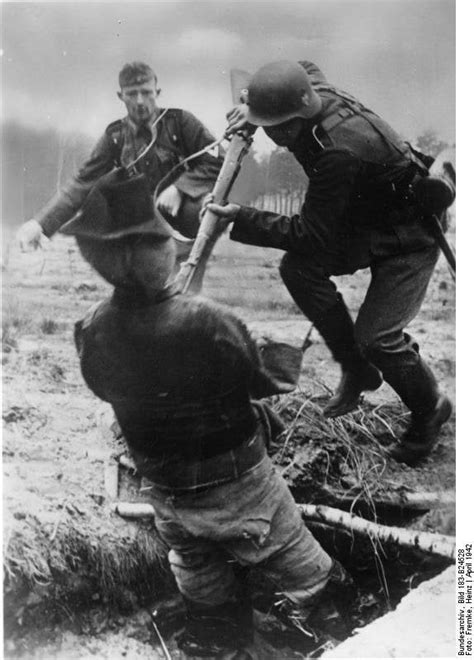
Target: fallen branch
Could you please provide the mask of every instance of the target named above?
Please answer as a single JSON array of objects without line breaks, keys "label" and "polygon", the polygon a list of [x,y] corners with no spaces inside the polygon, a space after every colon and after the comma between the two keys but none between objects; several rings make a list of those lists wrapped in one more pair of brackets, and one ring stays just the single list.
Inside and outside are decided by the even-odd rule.
[{"label": "fallen branch", "polygon": [[[370,536],[384,542],[393,542],[404,547],[417,548],[426,552],[453,559],[455,554],[455,538],[450,536],[377,524],[346,512],[333,508],[321,505],[297,504],[303,516],[309,520],[323,523],[353,532]],[[129,503],[121,502],[116,505],[116,512],[123,517],[136,518],[154,517],[155,513],[153,506],[147,503]]]},{"label": "fallen branch", "polygon": [[341,510],[321,505],[298,504],[303,517],[309,520],[326,523],[352,532],[366,535],[384,542],[393,542],[404,547],[417,548],[430,553],[453,559],[455,555],[455,538],[450,536],[377,524]]},{"label": "fallen branch", "polygon": [[424,510],[448,508],[455,505],[455,494],[452,490],[443,493],[423,492],[412,493],[403,490],[399,491],[385,492],[382,494],[375,493],[370,499],[366,493],[348,494],[347,492],[339,493],[326,487],[319,490],[319,495],[330,500],[332,505],[336,506],[350,507],[354,504],[365,503],[377,507],[396,507],[401,509]]}]

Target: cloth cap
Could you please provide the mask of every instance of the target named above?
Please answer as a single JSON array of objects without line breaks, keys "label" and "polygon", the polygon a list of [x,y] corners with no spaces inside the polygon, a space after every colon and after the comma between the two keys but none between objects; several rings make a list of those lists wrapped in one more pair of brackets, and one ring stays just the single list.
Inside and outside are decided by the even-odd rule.
[{"label": "cloth cap", "polygon": [[161,241],[167,241],[171,236],[171,230],[169,225],[154,207],[153,199],[145,175],[141,174],[130,178],[124,170],[118,169],[101,178],[90,192],[78,214],[63,226],[61,231],[65,234],[85,237],[98,240],[111,240],[134,234],[145,235],[150,235]]}]

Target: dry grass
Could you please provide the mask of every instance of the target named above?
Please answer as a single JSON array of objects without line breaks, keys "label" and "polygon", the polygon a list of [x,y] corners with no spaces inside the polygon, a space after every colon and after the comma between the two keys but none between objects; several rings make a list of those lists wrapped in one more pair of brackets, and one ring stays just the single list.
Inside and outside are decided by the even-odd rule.
[{"label": "dry grass", "polygon": [[336,419],[324,418],[323,410],[327,397],[300,390],[276,402],[275,407],[288,424],[288,429],[282,437],[280,447],[272,457],[281,467],[297,498],[304,502],[317,501],[323,491],[328,488],[335,492],[342,491],[347,496],[353,496],[355,503],[360,496],[369,502],[383,487],[381,477],[387,467],[382,447],[401,435],[408,421],[408,414],[401,404],[374,406],[365,403],[352,413]]},{"label": "dry grass", "polygon": [[31,604],[60,603],[72,598],[87,605],[97,600],[122,609],[130,608],[156,597],[170,585],[170,576],[166,560],[166,550],[158,535],[150,525],[140,524],[131,525],[119,519],[113,525],[103,517],[94,524],[86,517],[79,521],[70,517],[64,510],[60,510],[52,532],[46,532],[33,517],[27,516],[20,527],[15,524],[15,531],[10,534],[7,528],[4,545],[5,602],[8,606],[10,625],[23,614],[26,593]]}]

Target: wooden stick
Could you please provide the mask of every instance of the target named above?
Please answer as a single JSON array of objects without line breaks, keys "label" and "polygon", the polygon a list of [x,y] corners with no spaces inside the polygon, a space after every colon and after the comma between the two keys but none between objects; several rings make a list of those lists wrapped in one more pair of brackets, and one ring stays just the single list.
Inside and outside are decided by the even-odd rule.
[{"label": "wooden stick", "polygon": [[356,533],[368,535],[385,542],[391,541],[403,547],[419,548],[423,551],[454,559],[456,549],[454,537],[426,532],[382,525],[364,519],[341,510],[321,505],[298,504],[302,515],[310,520],[322,522]]}]

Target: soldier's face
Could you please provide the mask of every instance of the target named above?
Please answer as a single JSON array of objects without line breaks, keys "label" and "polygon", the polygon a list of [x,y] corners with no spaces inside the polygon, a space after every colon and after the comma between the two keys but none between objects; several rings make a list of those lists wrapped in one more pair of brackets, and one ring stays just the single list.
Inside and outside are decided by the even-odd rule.
[{"label": "soldier's face", "polygon": [[138,125],[146,123],[152,118],[156,105],[156,101],[160,91],[156,86],[156,83],[153,79],[139,84],[122,87],[121,91],[118,94],[119,98],[123,101],[127,109],[129,117]]},{"label": "soldier's face", "polygon": [[279,146],[288,147],[292,147],[300,134],[304,124],[303,119],[296,117],[278,125],[264,127],[265,133]]}]

